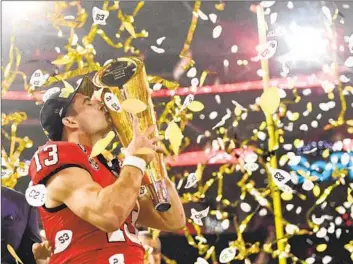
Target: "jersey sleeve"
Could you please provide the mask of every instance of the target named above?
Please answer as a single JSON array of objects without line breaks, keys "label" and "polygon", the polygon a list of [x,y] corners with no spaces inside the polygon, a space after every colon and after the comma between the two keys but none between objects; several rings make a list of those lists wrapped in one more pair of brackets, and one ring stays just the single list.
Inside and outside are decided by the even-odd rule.
[{"label": "jersey sleeve", "polygon": [[33,183],[36,184],[42,183],[45,184],[48,179],[53,175],[66,168],[73,167],[79,167],[85,169],[89,171],[87,160],[88,160],[88,156],[77,144],[65,142],[51,142],[39,148],[32,158],[29,169],[29,175],[31,178]]}]

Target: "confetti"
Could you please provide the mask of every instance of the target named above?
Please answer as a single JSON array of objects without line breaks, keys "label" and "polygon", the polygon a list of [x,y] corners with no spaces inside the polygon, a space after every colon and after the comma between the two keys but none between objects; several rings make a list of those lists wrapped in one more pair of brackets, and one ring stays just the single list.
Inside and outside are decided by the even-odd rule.
[{"label": "confetti", "polygon": [[265,60],[270,58],[273,57],[276,52],[278,43],[277,40],[270,40],[262,47],[261,47],[257,56],[257,57],[251,59],[254,61]]},{"label": "confetti", "polygon": [[109,15],[109,11],[99,9],[98,7],[93,7],[92,11],[93,23],[99,25],[106,25],[106,19],[107,19]]},{"label": "confetti", "polygon": [[187,178],[187,182],[184,188],[187,189],[194,187],[195,185],[198,181],[196,174],[197,173],[190,173]]},{"label": "confetti", "polygon": [[278,89],[274,87],[266,89],[265,89],[260,98],[260,105],[264,113],[269,115],[275,113],[279,106],[280,102],[280,98]]},{"label": "confetti", "polygon": [[213,13],[212,13],[208,15],[210,16],[209,17],[213,24],[214,22],[214,25],[217,21],[217,15]]},{"label": "confetti", "polygon": [[104,100],[105,106],[106,106],[111,110],[115,112],[120,112],[122,108],[121,107],[120,103],[118,99],[113,93],[107,92],[104,95]]},{"label": "confetti", "polygon": [[26,189],[25,194],[26,201],[27,201],[29,205],[36,207],[40,207],[44,205],[47,197],[47,192],[46,188],[44,184],[38,184],[29,187]]},{"label": "confetti", "polygon": [[197,101],[193,101],[188,105],[187,106],[187,107],[190,111],[195,112],[199,112],[203,110],[204,109],[204,105],[201,102]]},{"label": "confetti", "polygon": [[218,38],[220,35],[222,31],[222,27],[219,25],[217,25],[213,30],[213,31],[212,35],[214,39]]},{"label": "confetti", "polygon": [[178,155],[180,146],[183,138],[184,137],[181,130],[177,124],[173,121],[171,122],[170,122],[166,130],[166,138],[169,139],[171,146],[175,155]]},{"label": "confetti", "polygon": [[137,114],[142,112],[146,110],[147,109],[147,105],[143,102],[141,100],[132,98],[129,98],[127,99],[121,103],[121,108],[127,112],[134,114]]},{"label": "confetti", "polygon": [[353,67],[353,56],[351,56],[347,58],[344,64],[345,66],[351,68],[349,67]]},{"label": "confetti", "polygon": [[151,48],[153,51],[159,54],[165,53],[165,50],[162,48],[157,47],[153,45],[152,44]]},{"label": "confetti", "polygon": [[274,5],[276,1],[261,1],[260,4],[263,8],[268,8]]},{"label": "confetti", "polygon": [[68,248],[70,244],[72,239],[73,233],[71,230],[62,230],[58,232],[57,232],[55,236],[55,243],[54,254],[56,254],[62,252],[67,248]]},{"label": "confetti", "polygon": [[11,256],[15,258],[17,264],[18,263],[24,264],[20,258],[18,256],[13,248],[10,244],[7,244],[7,249],[11,255]]},{"label": "confetti", "polygon": [[191,210],[191,214],[190,218],[194,221],[194,223],[200,226],[203,226],[202,219],[203,218],[204,218],[208,215],[209,211],[209,207],[208,207],[205,209],[200,211],[196,211],[193,207]]},{"label": "confetti", "polygon": [[204,258],[198,257],[196,262],[193,264],[209,264]]},{"label": "confetti", "polygon": [[276,22],[278,16],[279,15],[275,12],[271,14],[270,17],[270,23],[273,24]]},{"label": "confetti", "polygon": [[115,137],[115,133],[112,131],[110,131],[105,137],[97,141],[93,147],[91,152],[90,157],[91,158],[95,157],[103,152],[111,142],[114,138]]},{"label": "confetti", "polygon": [[162,43],[166,38],[165,35],[164,37],[158,38],[156,41],[157,45],[161,45]]},{"label": "confetti", "polygon": [[227,263],[231,261],[235,258],[236,252],[236,248],[232,247],[227,247],[229,248],[226,248],[221,251],[219,259],[220,263]]}]

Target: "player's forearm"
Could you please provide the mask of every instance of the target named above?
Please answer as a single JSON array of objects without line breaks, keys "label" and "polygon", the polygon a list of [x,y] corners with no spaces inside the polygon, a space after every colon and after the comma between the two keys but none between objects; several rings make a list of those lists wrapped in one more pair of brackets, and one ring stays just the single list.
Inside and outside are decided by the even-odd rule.
[{"label": "player's forearm", "polygon": [[125,166],[121,171],[118,180],[115,181],[115,183],[104,188],[99,192],[97,202],[97,207],[103,215],[109,215],[109,218],[113,219],[118,228],[126,219],[135,206],[142,180],[143,176],[140,170],[134,167],[129,166]]},{"label": "player's forearm", "polygon": [[164,224],[170,231],[174,231],[182,229],[186,224],[186,219],[184,209],[178,194],[172,182],[169,178],[165,178],[167,189],[170,199],[171,203],[171,207],[168,211],[159,213],[163,220]]}]

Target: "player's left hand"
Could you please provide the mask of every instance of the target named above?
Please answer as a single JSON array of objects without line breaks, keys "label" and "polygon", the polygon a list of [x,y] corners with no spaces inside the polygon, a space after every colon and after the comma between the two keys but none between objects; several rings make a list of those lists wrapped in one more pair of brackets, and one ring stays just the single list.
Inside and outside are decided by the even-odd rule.
[{"label": "player's left hand", "polygon": [[52,249],[50,246],[48,241],[45,241],[41,243],[37,243],[33,244],[32,249],[33,254],[37,264],[48,264],[51,254]]}]

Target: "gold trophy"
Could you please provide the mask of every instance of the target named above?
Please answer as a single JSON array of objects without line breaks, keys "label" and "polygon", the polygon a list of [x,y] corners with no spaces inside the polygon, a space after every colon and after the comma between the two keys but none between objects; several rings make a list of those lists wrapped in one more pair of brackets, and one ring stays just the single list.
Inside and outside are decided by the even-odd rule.
[{"label": "gold trophy", "polygon": [[[149,85],[144,65],[140,59],[135,57],[124,57],[113,60],[96,73],[92,81],[99,88],[103,88],[101,98],[110,114],[115,130],[124,148],[131,142],[133,134],[132,127],[132,115],[121,108],[121,103],[127,99],[138,99],[147,105],[147,109],[137,114],[141,131],[143,131],[152,125],[156,123],[156,119],[153,105],[151,97],[149,93]],[[146,169],[143,183],[149,191],[155,209],[160,212],[167,211],[171,206],[169,197],[164,180],[167,176],[166,168],[163,159],[163,154],[157,152],[153,160]],[[154,131],[153,136],[158,136],[157,126]]]}]

